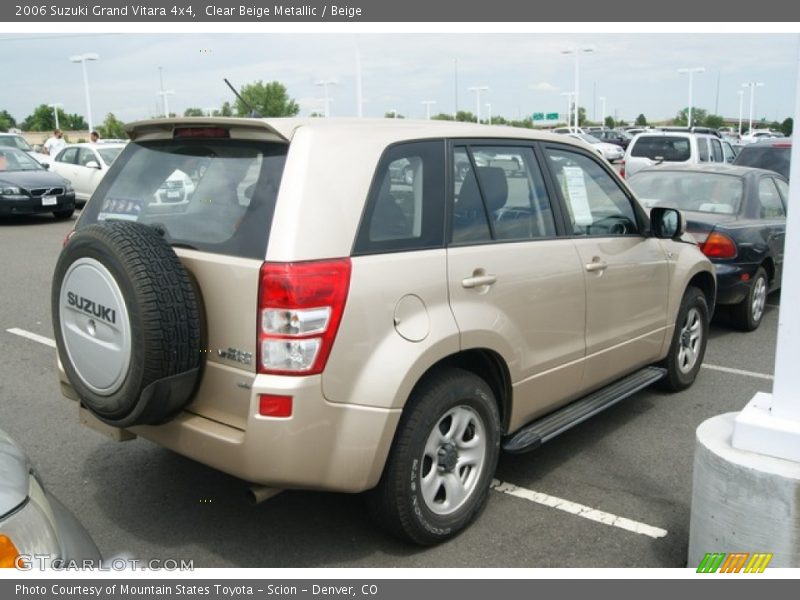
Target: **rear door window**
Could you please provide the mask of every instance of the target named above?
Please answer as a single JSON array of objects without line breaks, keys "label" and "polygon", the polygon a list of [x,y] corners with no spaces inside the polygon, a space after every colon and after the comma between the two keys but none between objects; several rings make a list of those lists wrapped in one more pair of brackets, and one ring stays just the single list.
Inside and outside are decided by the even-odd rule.
[{"label": "rear door window", "polygon": [[673,136],[640,136],[634,141],[634,146],[631,152],[631,156],[648,158],[652,160],[661,160],[667,162],[681,162],[689,160],[691,153],[689,139],[685,137]]},{"label": "rear door window", "polygon": [[85,210],[79,226],[103,221],[128,220],[156,226],[170,244],[218,253],[251,258],[264,258],[276,198],[288,148],[287,144],[221,139],[177,139],[157,142],[130,143],[114,163]]},{"label": "rear door window", "polygon": [[453,208],[453,243],[486,241],[490,239],[508,241],[544,238],[556,235],[555,222],[542,174],[531,147],[513,146],[471,146],[468,151],[465,146],[455,147],[454,164],[462,179],[455,181]]},{"label": "rear door window", "polygon": [[715,139],[711,139],[710,141],[712,148],[713,157],[713,161],[719,163],[724,162],[724,160],[721,142]]},{"label": "rear door window", "polygon": [[71,148],[65,148],[62,152],[58,154],[54,160],[57,162],[67,163],[72,164],[76,163],[78,152],[78,148],[73,147]]},{"label": "rear door window", "polygon": [[709,162],[709,153],[707,141],[705,138],[698,138],[696,142],[697,142],[698,152],[698,158],[699,162]]},{"label": "rear door window", "polygon": [[759,191],[760,217],[769,219],[785,217],[785,212],[782,201],[774,182],[773,178],[769,177],[762,177],[759,182]]}]

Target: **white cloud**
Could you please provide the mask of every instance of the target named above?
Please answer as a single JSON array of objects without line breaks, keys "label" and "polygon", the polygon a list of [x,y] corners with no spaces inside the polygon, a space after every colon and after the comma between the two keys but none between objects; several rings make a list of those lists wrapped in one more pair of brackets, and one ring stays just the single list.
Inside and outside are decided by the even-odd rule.
[{"label": "white cloud", "polygon": [[556,92],[560,90],[560,88],[548,82],[544,81],[539,83],[528,85],[529,89],[536,91],[549,92]]}]

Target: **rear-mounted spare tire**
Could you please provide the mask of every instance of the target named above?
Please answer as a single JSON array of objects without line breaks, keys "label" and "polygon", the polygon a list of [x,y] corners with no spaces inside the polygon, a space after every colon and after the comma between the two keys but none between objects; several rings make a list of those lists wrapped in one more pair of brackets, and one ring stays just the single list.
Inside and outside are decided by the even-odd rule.
[{"label": "rear-mounted spare tire", "polygon": [[156,229],[133,222],[114,222],[89,226],[76,232],[62,251],[55,268],[51,298],[53,325],[59,357],[68,378],[84,406],[105,423],[119,427],[160,424],[169,420],[191,400],[199,377],[202,353],[199,303],[189,276],[176,255]]}]

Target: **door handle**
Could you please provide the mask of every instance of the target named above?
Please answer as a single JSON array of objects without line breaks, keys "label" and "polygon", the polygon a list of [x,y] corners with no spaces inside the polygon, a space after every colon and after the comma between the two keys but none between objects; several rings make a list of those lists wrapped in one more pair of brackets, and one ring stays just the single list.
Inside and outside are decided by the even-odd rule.
[{"label": "door handle", "polygon": [[497,279],[495,275],[487,274],[483,275],[477,275],[463,279],[462,282],[462,287],[467,288],[473,288],[487,286],[491,285],[495,283]]},{"label": "door handle", "polygon": [[601,272],[605,270],[608,266],[606,262],[598,259],[590,263],[585,265],[586,271],[591,272]]}]

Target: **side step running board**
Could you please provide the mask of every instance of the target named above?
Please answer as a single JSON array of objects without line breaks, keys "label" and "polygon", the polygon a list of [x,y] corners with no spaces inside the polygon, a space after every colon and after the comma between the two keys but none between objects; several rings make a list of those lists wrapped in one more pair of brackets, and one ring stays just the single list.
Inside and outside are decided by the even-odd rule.
[{"label": "side step running board", "polygon": [[627,376],[599,390],[529,424],[511,436],[506,438],[503,443],[503,449],[510,453],[521,453],[533,450],[542,444],[592,416],[613,405],[657,381],[666,375],[666,370],[658,367],[646,367]]}]

